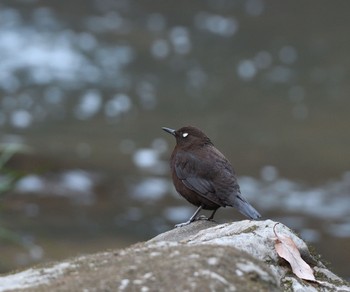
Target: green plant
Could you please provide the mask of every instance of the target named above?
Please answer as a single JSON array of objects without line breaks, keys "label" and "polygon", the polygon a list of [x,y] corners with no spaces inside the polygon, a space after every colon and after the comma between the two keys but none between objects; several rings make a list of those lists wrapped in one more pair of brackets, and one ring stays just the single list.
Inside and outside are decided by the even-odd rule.
[{"label": "green plant", "polygon": [[29,148],[26,146],[21,145],[17,144],[0,144],[0,197],[7,191],[11,190],[13,187],[15,183],[20,177],[19,173],[13,170],[6,167],[6,165],[11,158],[17,153],[22,152],[27,152]]},{"label": "green plant", "polygon": [[[3,207],[2,200],[5,193],[11,190],[14,186],[16,182],[21,176],[19,172],[7,167],[7,164],[14,155],[19,152],[28,152],[28,147],[17,144],[0,144],[0,217],[1,213]],[[9,242],[17,243],[21,241],[18,235],[10,230],[4,227],[2,223],[0,218],[0,240],[11,241]]]}]

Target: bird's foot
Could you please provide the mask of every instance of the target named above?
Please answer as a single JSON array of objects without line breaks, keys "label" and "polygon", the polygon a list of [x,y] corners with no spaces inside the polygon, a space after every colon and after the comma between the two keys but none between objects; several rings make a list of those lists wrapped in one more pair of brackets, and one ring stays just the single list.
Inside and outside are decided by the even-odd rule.
[{"label": "bird's foot", "polygon": [[212,216],[211,216],[208,218],[204,217],[206,218],[201,218],[201,220],[205,220],[216,223],[218,222],[214,220]]},{"label": "bird's foot", "polygon": [[210,220],[210,218],[207,218],[205,215],[201,215],[194,220]]},{"label": "bird's foot", "polygon": [[195,220],[190,221],[192,220],[189,220],[183,223],[176,224],[175,227],[176,228],[182,227],[188,225]]},{"label": "bird's foot", "polygon": [[217,221],[211,218],[208,218],[207,221],[214,222],[215,223],[219,223]]},{"label": "bird's foot", "polygon": [[196,220],[202,220],[214,222],[218,222],[214,220],[212,216],[209,217],[209,218],[203,215],[200,216],[194,220],[198,221]]},{"label": "bird's foot", "polygon": [[176,224],[175,227],[175,228],[182,227],[188,225],[193,222],[196,221],[202,220],[213,221],[211,218],[207,218],[206,216],[202,215],[199,216],[194,218],[187,221],[183,223]]}]

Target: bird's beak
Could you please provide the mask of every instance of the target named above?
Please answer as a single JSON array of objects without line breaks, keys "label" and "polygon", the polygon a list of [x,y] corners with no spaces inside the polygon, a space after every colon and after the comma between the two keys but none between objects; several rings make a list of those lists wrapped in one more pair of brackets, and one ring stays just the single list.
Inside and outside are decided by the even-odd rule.
[{"label": "bird's beak", "polygon": [[174,137],[176,134],[176,130],[170,128],[164,127],[162,127],[163,130],[173,135]]}]

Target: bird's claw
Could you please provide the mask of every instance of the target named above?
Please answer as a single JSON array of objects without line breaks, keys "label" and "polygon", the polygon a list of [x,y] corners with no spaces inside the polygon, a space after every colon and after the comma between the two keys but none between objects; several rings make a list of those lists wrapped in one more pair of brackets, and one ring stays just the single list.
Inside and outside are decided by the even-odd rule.
[{"label": "bird's claw", "polygon": [[189,221],[191,220],[187,221],[183,223],[176,224],[175,227],[176,228],[182,227],[188,225],[192,222],[194,221]]},{"label": "bird's claw", "polygon": [[193,222],[196,221],[202,220],[213,221],[212,218],[208,218],[204,215],[201,215],[197,217],[192,219],[193,220],[189,220],[183,223],[176,224],[175,227],[175,228],[182,227],[188,225]]}]

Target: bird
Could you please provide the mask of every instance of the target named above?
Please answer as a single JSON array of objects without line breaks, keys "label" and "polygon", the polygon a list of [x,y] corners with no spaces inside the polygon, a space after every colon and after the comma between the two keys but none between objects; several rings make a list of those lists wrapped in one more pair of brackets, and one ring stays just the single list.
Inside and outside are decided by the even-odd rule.
[{"label": "bird", "polygon": [[194,214],[186,222],[175,225],[175,227],[180,227],[185,226],[198,219],[197,216],[202,209],[207,210],[212,210],[210,217],[206,220],[213,220],[215,213],[219,208],[227,206],[236,208],[240,213],[253,220],[257,220],[262,217],[259,212],[245,199],[241,193],[235,172],[231,164],[228,160],[214,145],[205,133],[199,129],[193,126],[186,126],[176,130],[165,127],[161,128],[166,132],[174,136],[176,140],[176,144],[170,159],[170,166],[173,183],[177,192],[189,202],[198,207]]}]

